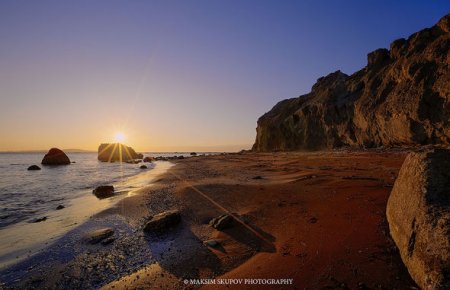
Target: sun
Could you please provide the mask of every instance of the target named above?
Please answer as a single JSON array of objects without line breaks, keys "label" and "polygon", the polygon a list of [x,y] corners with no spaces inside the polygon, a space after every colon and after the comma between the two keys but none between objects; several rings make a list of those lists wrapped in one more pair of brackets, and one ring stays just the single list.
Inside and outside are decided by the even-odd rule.
[{"label": "sun", "polygon": [[117,142],[123,142],[125,139],[125,135],[121,132],[116,132],[114,135],[114,140]]}]

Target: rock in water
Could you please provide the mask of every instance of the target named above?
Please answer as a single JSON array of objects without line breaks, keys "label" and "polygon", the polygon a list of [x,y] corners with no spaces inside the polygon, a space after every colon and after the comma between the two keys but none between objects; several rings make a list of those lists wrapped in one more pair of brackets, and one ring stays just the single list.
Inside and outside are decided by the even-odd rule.
[{"label": "rock in water", "polygon": [[212,227],[218,230],[222,230],[228,228],[232,226],[234,222],[234,218],[231,216],[227,214],[225,214],[211,220],[209,223]]},{"label": "rock in water", "polygon": [[27,170],[41,170],[41,168],[40,167],[36,165],[31,165],[33,166],[29,166]]},{"label": "rock in water", "polygon": [[99,229],[91,232],[85,235],[84,237],[85,241],[91,244],[96,244],[107,238],[111,237],[114,233],[114,230],[111,228],[102,228],[104,229]]},{"label": "rock in water", "polygon": [[140,168],[141,169],[147,169],[149,168],[145,165],[141,165]]},{"label": "rock in water", "polygon": [[368,54],[368,63],[366,67],[350,76],[338,71],[318,79],[308,94],[299,97],[281,101],[257,121],[257,134],[253,150],[258,151],[293,150],[312,150],[327,149],[345,146],[360,147],[401,146],[410,146],[426,144],[437,144],[450,145],[450,73],[449,69],[450,61],[449,55],[450,45],[450,14],[441,19],[437,25],[413,34],[407,39],[400,39],[393,42],[390,50],[380,49]]},{"label": "rock in water", "polygon": [[99,146],[98,151],[98,160],[105,162],[113,162],[118,161],[125,162],[132,161],[135,159],[141,159],[143,158],[142,154],[136,153],[134,149],[128,146],[118,143],[104,143]]},{"label": "rock in water", "polygon": [[144,158],[143,161],[144,162],[152,162],[153,158],[152,157],[148,157],[148,156]]},{"label": "rock in water", "polygon": [[110,185],[105,185],[107,186],[99,186],[93,190],[93,194],[98,198],[101,199],[110,197],[114,195],[114,187]]},{"label": "rock in water", "polygon": [[66,154],[61,150],[57,148],[51,148],[47,154],[44,157],[41,163],[41,164],[46,165],[67,165],[71,163],[70,160]]},{"label": "rock in water", "polygon": [[412,277],[422,289],[449,289],[450,281],[450,150],[436,149],[432,151],[409,154],[403,164],[388,201],[386,212],[391,235],[400,251],[401,257]]},{"label": "rock in water", "polygon": [[155,215],[149,222],[148,221],[144,227],[144,231],[149,232],[162,232],[178,224],[181,220],[181,216],[178,210],[171,210]]}]

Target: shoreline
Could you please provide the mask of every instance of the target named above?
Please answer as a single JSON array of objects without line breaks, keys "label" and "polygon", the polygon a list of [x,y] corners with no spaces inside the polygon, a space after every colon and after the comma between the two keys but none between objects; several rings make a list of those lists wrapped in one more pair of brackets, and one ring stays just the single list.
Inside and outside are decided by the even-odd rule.
[{"label": "shoreline", "polygon": [[[157,179],[152,187],[140,189],[136,195],[123,199],[115,206],[96,215],[59,242],[65,248],[49,250],[55,257],[35,267],[32,261],[21,266],[26,269],[22,281],[10,279],[6,286],[15,288],[32,287],[37,289],[50,288],[101,288],[106,289],[150,287],[155,288],[213,288],[219,285],[185,285],[183,279],[244,279],[248,278],[293,279],[293,285],[286,285],[287,289],[300,288],[346,287],[357,288],[360,283],[370,287],[415,287],[386,231],[385,205],[393,182],[406,152],[328,151],[317,152],[243,153],[198,157],[175,161],[176,165]],[[170,209],[181,210],[182,223],[159,237],[143,233],[142,228],[148,217]],[[208,224],[209,220],[224,213],[195,191],[200,191],[244,221],[253,231],[239,225],[223,231],[212,229]],[[109,245],[88,245],[82,242],[83,235],[90,230],[113,226],[115,240]],[[219,248],[205,246],[204,241],[212,239],[218,241]],[[236,285],[246,290],[251,285]]]},{"label": "shoreline", "polygon": [[[137,191],[146,186],[159,175],[168,170],[173,165],[169,165],[164,162],[155,162],[150,169],[125,178],[125,179],[114,183],[116,190],[116,195],[110,198],[104,199],[98,199],[93,195],[91,189],[86,189],[83,194],[74,198],[69,201],[70,206],[66,207],[62,210],[56,210],[49,212],[45,215],[46,220],[39,223],[21,222],[14,225],[10,228],[5,229],[3,233],[4,243],[7,239],[11,244],[3,244],[0,267],[0,270],[4,270],[17,264],[43,251],[68,233],[84,223],[91,217],[113,207],[123,199],[132,196]],[[26,237],[25,235],[35,232],[38,227],[39,232],[39,236]]]}]

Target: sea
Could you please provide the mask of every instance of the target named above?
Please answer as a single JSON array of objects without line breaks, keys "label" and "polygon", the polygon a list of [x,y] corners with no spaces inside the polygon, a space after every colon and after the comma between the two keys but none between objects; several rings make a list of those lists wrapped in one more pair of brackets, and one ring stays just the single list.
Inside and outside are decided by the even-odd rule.
[{"label": "sea", "polygon": [[[72,164],[63,166],[44,166],[40,164],[45,153],[0,153],[0,269],[20,261],[34,254],[48,246],[60,237],[95,214],[114,205],[122,198],[135,194],[136,190],[146,186],[150,186],[156,177],[170,168],[174,164],[167,161],[158,161],[150,163],[144,163],[149,168],[145,169],[139,168],[143,163],[133,164],[117,162],[113,163],[101,162],[97,160],[97,153],[67,153]],[[93,189],[101,185],[114,185],[116,194],[113,198],[99,199],[92,194]],[[161,156],[166,157],[175,155],[188,157],[190,153],[144,153],[144,156]],[[42,170],[32,171],[26,170],[29,166],[35,164],[39,166]]]}]

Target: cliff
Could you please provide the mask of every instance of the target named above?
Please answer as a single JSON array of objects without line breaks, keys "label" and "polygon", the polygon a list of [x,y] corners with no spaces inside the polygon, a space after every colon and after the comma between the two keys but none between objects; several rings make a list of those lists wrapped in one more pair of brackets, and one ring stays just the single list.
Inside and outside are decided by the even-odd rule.
[{"label": "cliff", "polygon": [[111,162],[120,161],[125,162],[136,159],[141,159],[143,158],[142,154],[136,153],[134,149],[128,146],[118,143],[104,143],[99,146],[98,151],[98,160],[105,162]]},{"label": "cliff", "polygon": [[412,146],[429,144],[450,145],[450,75],[449,68],[450,58],[449,54],[450,40],[450,14],[441,19],[436,25],[413,34],[407,39],[399,39],[391,43],[390,50],[378,49],[368,54],[368,63],[366,67],[349,76],[341,72],[337,71],[319,79],[313,86],[311,92],[296,98],[284,100],[275,105],[271,110],[259,118],[257,125],[257,134],[253,150],[258,151],[293,150],[314,150],[327,149],[345,146],[359,147],[400,146]]}]

